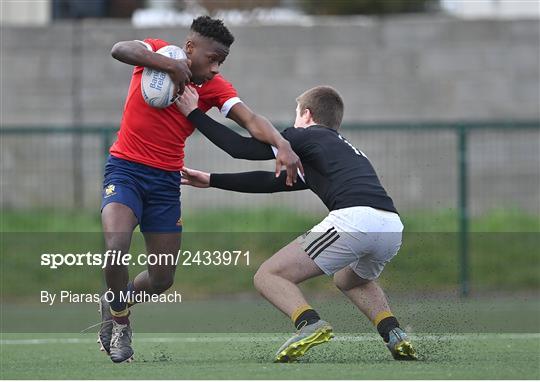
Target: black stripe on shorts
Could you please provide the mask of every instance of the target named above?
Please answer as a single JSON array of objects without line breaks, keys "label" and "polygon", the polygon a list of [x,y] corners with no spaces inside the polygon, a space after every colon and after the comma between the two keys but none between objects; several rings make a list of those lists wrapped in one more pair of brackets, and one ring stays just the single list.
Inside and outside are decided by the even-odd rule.
[{"label": "black stripe on shorts", "polygon": [[310,256],[313,260],[321,253],[334,243],[336,241],[340,238],[340,235],[336,232],[329,240],[325,241],[326,245],[325,243],[317,252],[315,248],[312,252],[316,251],[313,255],[312,257],[310,254]]},{"label": "black stripe on shorts", "polygon": [[333,227],[332,227],[327,230],[327,231],[312,242],[305,248],[305,251],[308,252],[318,243],[326,238],[330,235],[331,235],[331,232],[335,232],[335,228]]},{"label": "black stripe on shorts", "polygon": [[332,229],[328,231],[325,234],[323,240],[320,240],[317,244],[306,251],[309,256],[313,259],[325,249],[339,238],[339,236],[337,232],[333,226]]}]

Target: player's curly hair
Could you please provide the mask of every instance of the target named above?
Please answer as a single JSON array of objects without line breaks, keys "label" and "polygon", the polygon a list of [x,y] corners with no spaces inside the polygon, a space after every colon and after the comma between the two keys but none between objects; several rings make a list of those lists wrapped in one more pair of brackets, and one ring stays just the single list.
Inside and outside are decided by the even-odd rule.
[{"label": "player's curly hair", "polygon": [[234,41],[234,37],[225,25],[224,25],[222,20],[218,19],[213,19],[208,16],[200,16],[193,20],[192,24],[190,28],[192,31],[221,43],[226,46],[230,47]]}]

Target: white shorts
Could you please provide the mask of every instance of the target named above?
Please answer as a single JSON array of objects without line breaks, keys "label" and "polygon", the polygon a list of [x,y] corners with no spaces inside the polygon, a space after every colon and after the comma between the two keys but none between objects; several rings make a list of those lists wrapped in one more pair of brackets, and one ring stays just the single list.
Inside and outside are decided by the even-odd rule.
[{"label": "white shorts", "polygon": [[309,231],[297,239],[300,245],[315,262],[320,269],[328,275],[332,275],[347,266],[351,267],[357,275],[364,279],[371,280],[378,278],[387,263],[397,254],[402,242],[403,225],[398,214],[369,207],[360,207],[360,206],[331,211],[327,217]]}]

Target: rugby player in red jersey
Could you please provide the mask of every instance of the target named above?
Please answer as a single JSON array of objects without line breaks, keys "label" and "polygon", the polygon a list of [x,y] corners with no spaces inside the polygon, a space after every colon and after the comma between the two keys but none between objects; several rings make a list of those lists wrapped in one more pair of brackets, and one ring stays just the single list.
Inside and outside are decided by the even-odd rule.
[{"label": "rugby player in red jersey", "polygon": [[[180,172],[183,166],[185,140],[193,133],[194,127],[174,105],[161,109],[151,107],[143,100],[140,83],[144,67],[167,72],[182,93],[188,83],[194,84],[199,97],[198,107],[205,112],[213,107],[218,107],[222,114],[247,129],[252,136],[277,148],[276,175],[280,174],[283,165],[287,168],[287,184],[292,185],[296,180],[298,170],[303,171],[298,157],[292,150],[289,142],[282,137],[267,119],[253,112],[241,101],[232,85],[219,74],[220,65],[225,61],[234,38],[220,20],[204,16],[194,19],[183,47],[188,59],[175,60],[155,52],[171,43],[158,39],[118,42],[113,46],[111,54],[117,60],[135,66],[117,139],[110,149],[110,155],[105,167],[101,213],[106,249],[122,254],[129,253],[132,234],[138,224],[143,233],[148,253],[176,254],[180,248],[181,237]],[[129,282],[128,267],[115,262],[105,267],[106,284],[114,298],[110,301],[104,296],[100,299],[101,323],[99,342],[113,362],[131,361],[134,353],[131,344],[132,333],[129,321],[129,301],[120,297],[129,294],[132,301],[143,292],[152,295],[163,293],[174,283],[175,263],[150,266]]]}]

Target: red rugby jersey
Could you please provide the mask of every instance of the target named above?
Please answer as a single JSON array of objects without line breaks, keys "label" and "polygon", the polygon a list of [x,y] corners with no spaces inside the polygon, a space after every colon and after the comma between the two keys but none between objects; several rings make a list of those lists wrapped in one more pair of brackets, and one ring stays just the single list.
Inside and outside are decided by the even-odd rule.
[{"label": "red rugby jersey", "polygon": [[[111,147],[110,152],[113,156],[165,170],[172,171],[179,171],[183,165],[185,141],[193,132],[195,128],[181,113],[174,104],[164,109],[153,108],[144,101],[141,91],[141,78],[144,67],[137,66],[134,69],[124,109],[120,128],[117,139]],[[214,106],[219,108],[225,115],[234,104],[240,101],[233,86],[219,74],[201,86],[195,86],[199,96],[198,107],[205,112]],[[171,44],[159,39],[147,39],[143,41],[154,51]]]}]

